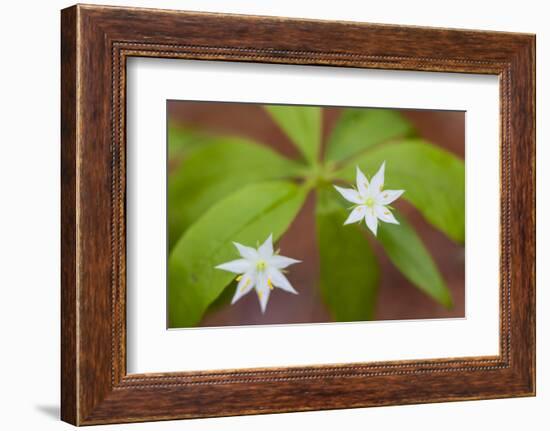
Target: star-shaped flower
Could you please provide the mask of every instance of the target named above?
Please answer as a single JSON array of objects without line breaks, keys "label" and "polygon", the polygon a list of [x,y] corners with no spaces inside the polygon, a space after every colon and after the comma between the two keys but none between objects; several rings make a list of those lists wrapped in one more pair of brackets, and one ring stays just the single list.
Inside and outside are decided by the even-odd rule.
[{"label": "star-shaped flower", "polygon": [[400,197],[404,192],[404,190],[382,190],[384,183],[385,162],[383,162],[378,172],[372,178],[370,183],[358,166],[356,169],[356,177],[357,189],[334,186],[337,191],[348,201],[354,204],[353,209],[344,224],[345,225],[360,221],[364,219],[368,227],[376,237],[377,232],[378,220],[388,223],[399,224],[387,206]]},{"label": "star-shaped flower", "polygon": [[234,244],[242,258],[218,265],[216,268],[240,275],[235,279],[239,282],[231,303],[233,304],[243,296],[255,288],[259,300],[262,312],[265,312],[271,291],[276,287],[291,293],[297,294],[297,292],[283,273],[282,269],[301,261],[287,257],[282,256],[273,250],[272,235],[270,235],[264,243],[257,248],[250,247],[234,242]]}]

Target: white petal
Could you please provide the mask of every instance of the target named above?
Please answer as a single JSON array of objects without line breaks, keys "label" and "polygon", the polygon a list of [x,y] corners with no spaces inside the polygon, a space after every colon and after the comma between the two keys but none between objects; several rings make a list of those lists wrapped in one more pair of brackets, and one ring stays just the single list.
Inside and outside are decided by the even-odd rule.
[{"label": "white petal", "polygon": [[347,188],[342,188],[335,185],[335,189],[348,201],[353,203],[358,204],[362,203],[362,200],[359,194],[356,190]]},{"label": "white petal", "polygon": [[298,293],[293,287],[289,281],[282,272],[274,268],[271,268],[268,274],[270,282],[275,286],[281,289],[291,293],[298,294]]},{"label": "white petal", "polygon": [[296,263],[300,263],[301,261],[299,260],[284,256],[278,255],[274,255],[268,259],[268,265],[269,265],[277,269],[282,269]]},{"label": "white petal", "polygon": [[268,278],[266,272],[261,272],[258,276],[255,288],[258,296],[262,313],[265,313],[270,294],[270,288],[268,284]]},{"label": "white petal", "polygon": [[368,227],[375,236],[377,235],[377,218],[373,209],[372,208],[368,208],[366,212],[365,219],[366,223]]},{"label": "white petal", "polygon": [[252,265],[251,262],[245,259],[239,259],[231,261],[219,265],[214,268],[238,274],[242,274],[248,271]]},{"label": "white petal", "polygon": [[395,218],[391,211],[385,207],[380,205],[375,206],[376,216],[381,220],[387,223],[398,224],[400,223],[395,219]]},{"label": "white petal", "polygon": [[366,177],[363,173],[359,168],[357,165],[356,170],[356,182],[358,191],[361,196],[365,197],[367,194],[369,183]]},{"label": "white petal", "polygon": [[350,224],[353,223],[360,221],[365,217],[366,209],[367,207],[363,205],[358,205],[360,206],[355,207],[350,214],[344,223],[344,225]]},{"label": "white petal", "polygon": [[243,275],[239,282],[238,282],[236,290],[231,302],[232,305],[243,296],[252,290],[255,284],[254,275],[252,272]]},{"label": "white petal", "polygon": [[401,196],[404,192],[404,190],[384,190],[378,195],[377,199],[377,203],[380,205],[387,205],[393,202]]},{"label": "white petal", "polygon": [[373,177],[371,180],[369,188],[369,195],[373,197],[378,195],[382,189],[384,183],[385,167],[385,162],[383,162],[379,170]]},{"label": "white petal", "polygon": [[258,257],[258,253],[256,249],[252,247],[245,246],[236,242],[233,242],[233,243],[243,258],[251,260],[256,260]]},{"label": "white petal", "polygon": [[270,234],[266,241],[258,248],[258,253],[261,258],[266,259],[267,259],[273,255],[273,251],[272,234]]}]

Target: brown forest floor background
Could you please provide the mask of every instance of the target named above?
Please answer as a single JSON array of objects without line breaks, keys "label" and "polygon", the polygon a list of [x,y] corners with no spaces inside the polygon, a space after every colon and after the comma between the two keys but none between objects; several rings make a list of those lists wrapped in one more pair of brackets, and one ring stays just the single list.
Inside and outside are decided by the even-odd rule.
[{"label": "brown forest floor background", "polygon": [[[293,266],[290,278],[299,295],[291,295],[276,288],[272,294],[265,315],[261,314],[256,295],[248,294],[232,306],[224,306],[207,313],[199,326],[211,326],[331,322],[331,318],[322,300],[318,286],[319,263],[316,248],[314,213],[315,197],[311,194],[304,207],[278,244],[282,254],[300,259],[305,262]],[[423,294],[401,275],[388,259],[379,245],[375,243],[375,250],[379,261],[381,277],[375,320],[465,317],[465,261],[464,248],[454,243],[426,222],[415,208],[401,199],[394,204],[413,224],[435,261],[452,293],[455,308],[447,310]],[[260,105],[231,103],[169,101],[168,106],[168,121],[226,135],[243,136],[264,144],[291,158],[298,158],[298,152],[284,134],[267,115]],[[398,110],[413,123],[421,136],[450,151],[464,160],[465,142],[465,112],[412,110]],[[323,117],[323,143],[327,139],[341,112],[341,108],[324,108]]]}]

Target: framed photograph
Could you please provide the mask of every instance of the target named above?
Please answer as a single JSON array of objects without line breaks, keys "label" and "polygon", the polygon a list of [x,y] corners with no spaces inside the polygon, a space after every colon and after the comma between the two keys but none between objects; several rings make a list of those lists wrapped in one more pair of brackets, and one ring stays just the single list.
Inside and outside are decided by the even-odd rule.
[{"label": "framed photograph", "polygon": [[62,10],[62,347],[62,420],[82,425],[528,396],[535,395],[535,39],[534,35],[81,5]]}]

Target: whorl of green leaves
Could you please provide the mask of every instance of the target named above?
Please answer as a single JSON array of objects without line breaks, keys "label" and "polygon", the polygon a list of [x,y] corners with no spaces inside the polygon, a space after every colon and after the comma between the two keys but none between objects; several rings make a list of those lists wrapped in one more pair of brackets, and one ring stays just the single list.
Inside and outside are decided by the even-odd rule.
[{"label": "whorl of green leaves", "polygon": [[380,273],[371,241],[377,241],[395,266],[414,286],[445,307],[452,307],[451,295],[436,265],[419,236],[403,216],[395,212],[400,224],[381,224],[376,239],[362,226],[342,226],[348,214],[338,194],[329,184],[335,181],[354,182],[356,165],[367,173],[373,173],[386,161],[385,189],[406,189],[402,198],[410,202],[431,225],[459,244],[465,243],[465,170],[463,161],[443,149],[417,137],[413,126],[397,111],[382,109],[344,109],[328,140],[325,151],[321,154],[322,109],[314,107],[269,105],[264,110],[302,154],[300,160],[291,160],[261,144],[239,137],[211,136],[177,126],[169,127],[169,157],[179,162],[168,178],[168,239],[170,252],[168,262],[168,318],[170,327],[185,327],[197,325],[208,308],[217,303],[222,293],[232,283],[233,275],[213,268],[220,263],[236,258],[232,241],[253,244],[273,233],[274,241],[282,236],[297,215],[310,192],[316,195],[315,220],[320,261],[320,290],[335,321],[371,320],[374,316]]}]

